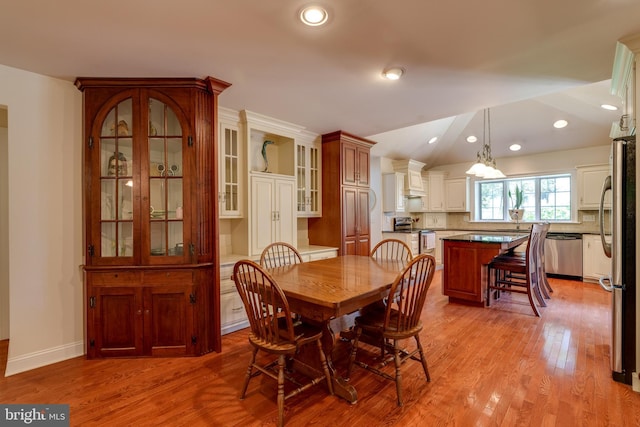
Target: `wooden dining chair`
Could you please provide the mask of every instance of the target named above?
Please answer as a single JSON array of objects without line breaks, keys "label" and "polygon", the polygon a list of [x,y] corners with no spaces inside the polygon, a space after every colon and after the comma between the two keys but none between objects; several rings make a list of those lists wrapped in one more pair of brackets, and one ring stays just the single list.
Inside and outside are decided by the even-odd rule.
[{"label": "wooden dining chair", "polygon": [[[427,380],[431,381],[426,358],[420,340],[419,334],[423,328],[421,317],[428,290],[433,279],[436,265],[434,256],[421,254],[411,260],[402,272],[398,274],[390,289],[390,295],[398,295],[387,306],[384,312],[372,311],[355,318],[355,337],[352,343],[352,348],[347,369],[346,379],[350,377],[354,363],[373,373],[396,383],[397,401],[398,406],[402,406],[402,383],[401,366],[408,360],[420,361]],[[388,339],[393,344],[393,354],[373,365],[365,363],[357,358],[358,347],[361,335],[364,331],[370,336],[378,336],[381,342],[386,343]],[[411,338],[415,339],[416,349],[409,351],[400,348],[400,341]],[[382,369],[393,360],[395,367],[395,375],[391,375]]]},{"label": "wooden dining chair", "polygon": [[398,239],[388,238],[390,239],[385,239],[376,244],[370,253],[370,256],[375,259],[383,259],[404,260],[409,261],[414,257],[409,246],[404,242]]},{"label": "wooden dining chair", "polygon": [[[262,373],[277,381],[278,426],[284,425],[284,401],[306,390],[312,386],[325,382],[331,395],[333,395],[332,381],[321,342],[322,330],[318,327],[301,322],[294,325],[286,296],[268,272],[255,262],[248,260],[240,260],[234,266],[233,276],[237,290],[241,297],[250,323],[249,342],[253,346],[251,359],[246,374],[240,397],[245,398],[250,379]],[[312,343],[316,345],[323,373],[302,385],[298,378],[292,378],[285,370],[286,359],[296,354],[302,347]],[[276,357],[265,363],[255,363],[258,350]],[[285,395],[285,378],[295,384],[295,388]]]},{"label": "wooden dining chair", "polygon": [[260,265],[266,268],[273,268],[281,266],[302,263],[303,259],[297,249],[292,245],[285,242],[275,242],[265,247],[261,254],[260,261]]},{"label": "wooden dining chair", "polygon": [[[502,253],[494,257],[488,264],[486,304],[490,306],[492,293],[498,298],[502,292],[509,292],[526,294],[535,315],[539,318],[540,312],[537,305],[546,306],[540,287],[544,286],[542,281],[543,267],[542,261],[543,251],[541,247],[544,243],[544,237],[548,228],[548,224],[533,224],[531,230],[524,256],[511,252]],[[539,303],[534,302],[534,297]]]}]

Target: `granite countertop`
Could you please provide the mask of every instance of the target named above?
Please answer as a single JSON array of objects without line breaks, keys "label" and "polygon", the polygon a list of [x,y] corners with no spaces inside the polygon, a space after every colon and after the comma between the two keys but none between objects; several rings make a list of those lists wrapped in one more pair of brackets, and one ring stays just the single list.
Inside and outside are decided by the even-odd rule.
[{"label": "granite countertop", "polygon": [[528,233],[504,233],[500,234],[486,233],[468,233],[466,234],[460,234],[442,238],[442,240],[475,242],[484,243],[510,243],[516,240],[528,237]]}]

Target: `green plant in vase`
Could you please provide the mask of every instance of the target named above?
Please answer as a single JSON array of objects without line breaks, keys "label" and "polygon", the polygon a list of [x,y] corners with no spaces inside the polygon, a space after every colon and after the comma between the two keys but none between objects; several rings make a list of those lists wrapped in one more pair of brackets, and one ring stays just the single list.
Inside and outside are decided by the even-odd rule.
[{"label": "green plant in vase", "polygon": [[508,191],[508,195],[511,202],[512,207],[509,211],[509,215],[511,219],[517,221],[521,221],[523,217],[524,213],[524,209],[522,207],[524,200],[524,193],[522,187],[516,185],[515,187],[514,194],[512,194],[511,190]]}]

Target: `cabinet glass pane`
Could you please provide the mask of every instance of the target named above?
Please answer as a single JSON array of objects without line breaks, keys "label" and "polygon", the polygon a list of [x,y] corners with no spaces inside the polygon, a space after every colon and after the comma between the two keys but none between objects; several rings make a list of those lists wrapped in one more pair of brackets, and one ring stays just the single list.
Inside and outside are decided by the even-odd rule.
[{"label": "cabinet glass pane", "polygon": [[111,179],[106,179],[102,178],[101,181],[101,220],[115,220],[116,205],[116,201],[115,180]]},{"label": "cabinet glass pane", "polygon": [[116,226],[114,222],[107,223],[103,222],[101,225],[101,257],[114,257],[116,254],[117,241],[116,240]]},{"label": "cabinet glass pane", "polygon": [[165,225],[164,221],[155,221],[151,223],[150,231],[151,256],[162,256],[167,254],[167,242],[166,238]]},{"label": "cabinet glass pane", "polygon": [[183,185],[182,178],[172,178],[167,181],[168,187],[168,219],[182,219],[184,213],[183,204],[182,191]]},{"label": "cabinet glass pane", "polygon": [[319,197],[320,169],[320,160],[319,149],[315,148],[310,148],[309,155],[310,168],[309,169],[309,186],[310,208],[311,211],[316,212],[320,210],[319,201],[320,197]]},{"label": "cabinet glass pane", "polygon": [[306,165],[307,161],[306,156],[306,147],[298,144],[297,149],[297,208],[298,212],[304,212],[306,209],[307,200],[306,197]]},{"label": "cabinet glass pane", "polygon": [[224,128],[224,172],[223,195],[224,209],[227,211],[235,211],[239,209],[238,201],[239,179],[238,131],[236,129]]},{"label": "cabinet glass pane", "polygon": [[173,221],[169,223],[169,234],[168,232],[169,240],[169,255],[175,255],[179,256],[183,255],[183,221]]},{"label": "cabinet glass pane", "polygon": [[149,195],[150,211],[149,215],[150,227],[150,241],[151,255],[174,256],[181,255],[176,248],[183,243],[184,239],[182,221],[184,213],[183,200],[183,150],[182,129],[174,112],[170,107],[156,99],[150,99],[149,112],[150,128],[148,144],[149,150]]},{"label": "cabinet glass pane", "polygon": [[100,216],[101,222],[101,256],[105,257],[126,256],[132,256],[133,246],[132,234],[133,226],[133,190],[132,186],[133,140],[132,130],[130,126],[132,122],[132,99],[126,99],[109,111],[101,125],[99,147],[100,159],[101,211]]},{"label": "cabinet glass pane", "polygon": [[133,222],[119,222],[118,225],[118,256],[133,256]]}]

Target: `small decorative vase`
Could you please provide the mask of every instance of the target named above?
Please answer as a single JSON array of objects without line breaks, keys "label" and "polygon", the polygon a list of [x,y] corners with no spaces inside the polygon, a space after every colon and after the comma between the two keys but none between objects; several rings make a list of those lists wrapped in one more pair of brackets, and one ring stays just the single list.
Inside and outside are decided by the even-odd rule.
[{"label": "small decorative vase", "polygon": [[521,221],[523,218],[524,213],[524,209],[509,209],[508,213],[509,213],[510,218],[515,221]]}]

